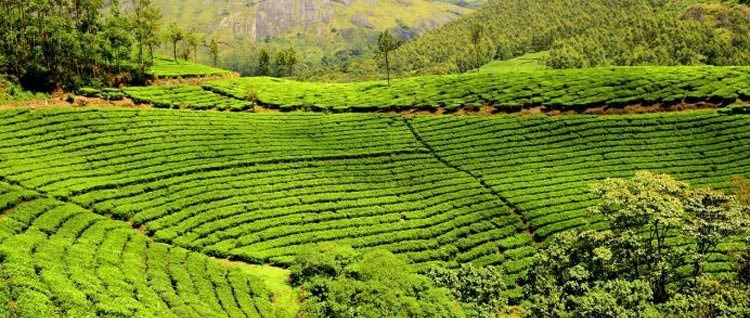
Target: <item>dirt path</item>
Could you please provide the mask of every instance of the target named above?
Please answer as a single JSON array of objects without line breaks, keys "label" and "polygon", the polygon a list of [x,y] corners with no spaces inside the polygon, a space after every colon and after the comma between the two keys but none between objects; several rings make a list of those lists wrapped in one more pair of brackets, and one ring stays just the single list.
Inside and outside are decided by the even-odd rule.
[{"label": "dirt path", "polygon": [[[443,107],[438,107],[433,110],[419,110],[415,109],[396,111],[376,111],[370,113],[392,113],[404,115],[442,115],[475,116],[518,115],[524,116],[533,115],[547,115],[551,116],[568,115],[612,115],[658,113],[663,112],[675,112],[706,109],[717,109],[728,105],[703,102],[693,103],[665,104],[616,106],[593,106],[585,107],[575,110],[563,110],[542,106],[520,109],[513,109],[488,105],[480,108],[460,108],[453,111],[449,111]],[[76,95],[72,103],[63,96],[56,96],[48,99],[25,101],[4,104],[0,104],[0,111],[9,109],[28,108],[34,110],[48,108],[73,107],[112,108],[130,108],[147,109],[154,107],[148,104],[139,104],[128,98],[118,101],[109,101],[99,98],[90,98]],[[276,107],[271,107],[263,105],[256,105],[247,112],[265,113],[301,112],[305,110],[283,110]],[[199,111],[218,111],[213,109]],[[737,101],[737,105],[743,101]]]},{"label": "dirt path", "polygon": [[0,111],[12,109],[26,108],[34,110],[48,108],[63,108],[67,107],[74,108],[88,107],[95,108],[137,108],[141,109],[152,108],[152,106],[143,104],[136,104],[130,99],[126,98],[119,101],[109,101],[99,98],[91,98],[79,96],[76,96],[72,103],[64,97],[53,97],[48,99],[25,101],[4,104],[0,104]]}]

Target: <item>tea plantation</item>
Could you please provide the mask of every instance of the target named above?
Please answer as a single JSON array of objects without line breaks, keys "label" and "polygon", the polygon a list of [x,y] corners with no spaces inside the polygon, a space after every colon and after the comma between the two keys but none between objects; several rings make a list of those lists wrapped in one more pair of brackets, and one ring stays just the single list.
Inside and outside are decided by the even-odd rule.
[{"label": "tea plantation", "polygon": [[[2,256],[0,297],[11,297],[18,309],[53,315],[86,312],[179,316],[271,315],[263,282],[207,256],[287,267],[298,253],[320,242],[332,242],[361,250],[386,249],[408,261],[418,271],[434,263],[452,267],[465,263],[502,266],[508,274],[506,283],[510,288],[530,264],[537,246],[553,234],[571,228],[605,229],[607,224],[587,211],[597,200],[587,191],[590,183],[609,177],[628,177],[641,168],[670,174],[693,185],[727,189],[730,176],[750,174],[750,115],[724,115],[713,111],[621,116],[495,116],[491,117],[407,116],[392,114],[257,114],[147,110],[54,109],[41,111],[15,110],[0,113],[0,191]],[[730,267],[724,252],[712,255],[707,270],[720,273]],[[731,242],[721,244],[719,251],[731,249]],[[678,237],[669,244],[684,244]]]},{"label": "tea plantation", "polygon": [[339,112],[350,111],[385,111],[418,109],[435,110],[441,107],[450,112],[462,108],[477,109],[482,106],[489,106],[504,112],[539,106],[563,110],[582,110],[588,107],[691,103],[708,102],[719,104],[730,103],[750,97],[750,67],[702,67],[632,67],[550,70],[531,70],[512,72],[507,71],[453,75],[417,77],[395,80],[389,86],[383,81],[351,83],[312,83],[270,78],[242,78],[212,81],[202,84],[205,89],[244,100],[254,100],[263,105],[284,110],[307,109]]},{"label": "tea plantation", "polygon": [[219,261],[188,250],[153,241],[124,222],[112,220],[75,205],[5,183],[0,183],[0,208],[3,214],[0,224],[0,252],[2,256],[0,288],[0,301],[7,305],[0,306],[0,314],[10,317],[108,317],[125,316],[148,317],[268,317],[274,315],[270,294],[262,280],[250,275],[238,268],[224,265]]},{"label": "tea plantation", "polygon": [[473,73],[454,75],[428,76],[394,80],[390,86],[381,81],[345,83],[314,83],[264,77],[250,77],[207,81],[200,86],[164,86],[127,88],[124,92],[136,102],[167,108],[179,107],[200,110],[210,109],[239,111],[249,109],[253,103],[282,111],[307,110],[334,112],[384,112],[418,110],[454,112],[460,110],[478,110],[483,107],[489,107],[496,112],[512,112],[541,106],[548,110],[581,111],[594,107],[621,107],[635,105],[645,106],[707,103],[721,106],[748,99],[750,95],[750,68],[744,67],[631,67],[551,70],[528,68],[511,72],[500,68],[479,74]]},{"label": "tea plantation", "polygon": [[228,97],[204,90],[196,86],[176,85],[174,86],[160,86],[138,87],[125,88],[123,92],[138,103],[147,103],[159,108],[188,108],[198,110],[210,109],[239,111],[249,109],[252,103]]}]

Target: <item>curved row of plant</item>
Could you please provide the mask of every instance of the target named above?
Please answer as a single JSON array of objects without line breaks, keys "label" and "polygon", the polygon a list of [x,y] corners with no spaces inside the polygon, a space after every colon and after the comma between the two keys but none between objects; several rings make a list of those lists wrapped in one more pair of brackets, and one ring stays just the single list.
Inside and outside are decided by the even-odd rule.
[{"label": "curved row of plant", "polygon": [[288,110],[303,109],[340,112],[351,111],[386,111],[420,109],[425,110],[436,110],[441,107],[451,112],[461,108],[478,109],[483,106],[490,106],[501,112],[513,111],[540,106],[550,109],[577,110],[601,106],[619,107],[633,105],[673,104],[706,102],[721,105],[733,103],[740,99],[747,99],[750,94],[750,67],[715,67],[699,66],[695,67],[626,67],[559,70],[535,70],[511,73],[506,72],[418,77],[394,80],[390,86],[383,82],[331,83],[301,82],[271,78],[244,78],[210,81],[203,84],[203,88],[221,94],[244,100],[255,101],[262,105]]},{"label": "curved row of plant", "polygon": [[637,170],[647,169],[667,173],[697,186],[707,186],[718,189],[728,189],[730,176],[750,174],[750,143],[745,142],[750,135],[750,117],[743,115],[721,115],[713,111],[688,113],[628,116],[568,116],[558,117],[536,116],[517,117],[509,116],[456,118],[450,117],[418,116],[413,119],[415,128],[424,140],[445,160],[481,176],[492,189],[506,197],[528,220],[535,236],[542,239],[571,228],[606,228],[601,218],[592,216],[587,209],[596,203],[596,196],[587,189],[592,182],[610,177],[627,177]]},{"label": "curved row of plant", "polygon": [[108,111],[49,111],[9,115],[0,131],[14,137],[0,141],[1,173],[9,179],[58,196],[66,197],[97,212],[131,220],[158,240],[218,256],[227,256],[255,263],[271,261],[288,265],[298,253],[319,242],[335,242],[364,250],[387,249],[421,268],[435,261],[451,266],[470,261],[492,264],[509,263],[508,271],[518,275],[526,268],[534,251],[529,245],[531,237],[523,231],[524,224],[503,203],[481,186],[477,180],[438,161],[412,135],[402,118],[397,116],[345,114],[330,116],[310,113],[281,115],[112,110]]},{"label": "curved row of plant", "polygon": [[204,110],[209,109],[239,111],[246,110],[252,106],[252,103],[236,99],[208,91],[196,86],[177,85],[175,86],[130,87],[123,89],[123,92],[129,96],[134,102],[150,104],[158,108],[188,108],[196,110]]},{"label": "curved row of plant", "polygon": [[[515,281],[532,265],[538,243],[568,229],[608,229],[608,221],[587,211],[599,201],[588,189],[590,183],[610,177],[626,177],[643,168],[668,173],[697,185],[726,189],[730,176],[750,174],[750,115],[722,115],[714,111],[628,116],[498,116],[494,117],[404,116],[389,114],[325,114],[305,113],[267,115],[209,112],[174,112],[162,110],[59,110],[31,111],[18,110],[0,113],[0,133],[7,137],[0,141],[0,174],[3,178],[79,204],[98,213],[132,221],[155,239],[195,251],[257,263],[270,261],[290,265],[296,255],[318,243],[331,242],[364,250],[387,249],[422,270],[436,263],[452,268],[465,263],[502,266],[507,274],[505,284],[516,288],[509,295],[522,297]],[[725,272],[730,268],[726,252],[733,246],[724,242],[710,257],[706,272]],[[668,241],[673,247],[688,243],[675,236]]]},{"label": "curved row of plant", "polygon": [[75,205],[43,197],[35,193],[0,182],[0,209],[5,216],[0,221],[0,272],[3,278],[0,282],[0,312],[4,316],[27,317],[86,317],[95,316],[148,317],[272,317],[277,316],[271,304],[271,295],[263,281],[236,267],[228,266],[201,254],[155,242],[133,229],[125,222],[115,221],[83,209]]}]

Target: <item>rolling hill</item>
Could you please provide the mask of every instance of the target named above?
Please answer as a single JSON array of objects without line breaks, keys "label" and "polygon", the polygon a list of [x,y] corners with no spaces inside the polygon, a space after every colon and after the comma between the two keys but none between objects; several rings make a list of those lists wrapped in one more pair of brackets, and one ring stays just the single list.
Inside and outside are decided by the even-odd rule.
[{"label": "rolling hill", "polygon": [[[41,258],[34,259],[37,271],[23,263],[36,252],[47,258],[54,255],[30,246],[83,245],[69,249],[86,256],[93,272],[97,265],[112,270],[133,252],[155,253],[148,261],[167,257],[184,259],[187,267],[194,261],[219,271],[213,285],[240,289],[233,279],[248,280],[240,273],[222,266],[204,255],[259,264],[289,265],[297,254],[323,241],[351,246],[362,251],[386,248],[419,269],[438,263],[451,267],[466,263],[502,266],[507,271],[509,288],[531,263],[537,244],[564,230],[574,228],[607,228],[607,223],[587,211],[596,199],[587,191],[589,183],[609,177],[626,177],[641,169],[668,173],[696,185],[727,189],[730,176],[750,174],[747,138],[750,116],[718,114],[714,111],[626,116],[497,116],[493,117],[413,116],[365,114],[249,114],[155,110],[55,110],[39,111],[17,110],[0,113],[0,128],[6,137],[0,144],[0,173],[4,195],[3,241],[32,244],[21,250],[4,250],[2,271],[18,261],[24,267],[18,280],[47,282],[52,290],[33,288],[29,299],[59,311],[59,303],[44,300],[40,294],[80,300],[80,306],[93,306],[84,293],[97,293],[100,282],[72,294],[61,294],[65,285],[50,284],[46,274],[69,275]],[[147,267],[125,268],[127,289],[107,289],[107,297],[130,297],[141,290],[163,308],[192,301],[171,295],[169,279],[161,275],[142,281],[155,262]],[[727,255],[720,253],[711,256],[709,271],[728,271]],[[259,290],[259,299],[238,300],[239,308],[227,307],[222,299],[205,305],[243,311],[242,302],[269,299]],[[124,302],[122,306],[98,310],[147,310]],[[109,252],[93,257],[102,243]],[[175,268],[172,279],[181,279],[181,269]],[[84,234],[85,241],[70,240]],[[102,231],[117,233],[103,238]],[[510,294],[520,298],[520,288]],[[722,244],[720,252],[733,246]],[[677,237],[670,244],[681,244]]]}]

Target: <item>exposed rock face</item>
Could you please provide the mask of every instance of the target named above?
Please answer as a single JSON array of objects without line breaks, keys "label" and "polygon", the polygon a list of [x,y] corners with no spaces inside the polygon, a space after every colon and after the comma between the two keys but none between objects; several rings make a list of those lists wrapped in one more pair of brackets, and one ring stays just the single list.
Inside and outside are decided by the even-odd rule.
[{"label": "exposed rock face", "polygon": [[[340,22],[343,17],[342,12],[348,12],[348,16],[344,21],[352,28],[375,29],[379,27],[367,20],[371,13],[361,10],[362,4],[367,6],[376,7],[384,4],[376,0],[246,0],[242,1],[226,0],[216,0],[230,6],[223,9],[218,21],[212,24],[213,32],[225,32],[229,30],[232,34],[250,38],[255,41],[260,41],[266,38],[286,36],[292,31],[311,36],[321,32],[329,24],[336,21]],[[427,28],[431,29],[455,19],[461,14],[469,12],[464,9],[456,7],[430,16],[423,17],[412,26],[423,30]],[[409,10],[411,5],[407,0],[402,3],[389,3],[390,6],[397,5],[404,6],[403,10]],[[363,12],[352,11],[348,8],[360,1],[358,8]]]},{"label": "exposed rock face", "polygon": [[[175,19],[186,25],[191,25],[193,20],[201,21],[200,26],[204,32],[216,34],[226,38],[237,36],[254,41],[261,41],[270,37],[302,36],[309,40],[315,41],[321,36],[330,36],[332,28],[344,32],[348,29],[364,29],[376,31],[385,27],[372,21],[382,22],[390,18],[393,11],[402,16],[393,16],[393,24],[397,20],[403,21],[406,15],[412,22],[409,26],[421,32],[430,30],[454,19],[470,10],[438,2],[427,3],[423,0],[241,0],[155,0],[165,11],[167,19]],[[422,8],[431,7],[425,17],[415,17],[411,10],[414,3],[422,3]],[[375,17],[371,12],[383,9]]]},{"label": "exposed rock face", "polygon": [[304,29],[308,26],[318,23],[330,23],[334,11],[331,6],[332,2],[328,0],[267,0],[259,5],[255,13],[255,39],[263,39],[269,37],[282,35],[293,29]]}]

